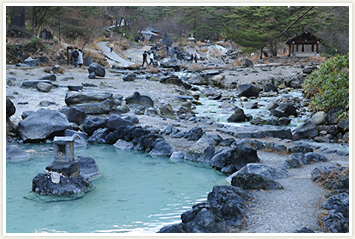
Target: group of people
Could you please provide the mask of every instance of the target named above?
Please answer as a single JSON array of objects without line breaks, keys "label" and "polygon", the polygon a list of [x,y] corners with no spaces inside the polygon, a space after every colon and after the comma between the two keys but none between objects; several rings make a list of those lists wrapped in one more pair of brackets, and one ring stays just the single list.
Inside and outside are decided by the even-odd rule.
[{"label": "group of people", "polygon": [[72,48],[69,48],[68,51],[68,65],[69,63],[69,59],[72,59],[72,64],[74,64],[74,67],[78,67],[77,66],[81,67],[83,64],[83,54],[82,50],[75,47],[73,51],[72,50],[71,52]]},{"label": "group of people", "polygon": [[[154,55],[152,51],[149,55],[150,62],[148,63],[147,59],[148,55],[148,52],[146,51],[144,51],[143,56],[143,60],[142,67],[143,67],[145,63],[149,66],[149,65],[153,64],[154,66]],[[195,52],[195,55],[191,54],[190,62],[195,61],[196,64],[198,60],[197,54]]]},{"label": "group of people", "polygon": [[154,54],[152,51],[149,55],[150,62],[148,64],[147,58],[148,54],[147,51],[144,51],[143,56],[143,60],[142,66],[143,68],[145,62],[147,65],[151,65],[152,63],[154,66]]}]

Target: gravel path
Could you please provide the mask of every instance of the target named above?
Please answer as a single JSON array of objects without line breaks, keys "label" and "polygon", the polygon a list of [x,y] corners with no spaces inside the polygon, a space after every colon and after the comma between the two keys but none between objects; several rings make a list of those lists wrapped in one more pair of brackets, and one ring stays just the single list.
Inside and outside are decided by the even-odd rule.
[{"label": "gravel path", "polygon": [[[259,190],[253,190],[252,192],[255,198],[249,205],[249,210],[247,211],[248,225],[241,233],[291,233],[304,227],[307,227],[315,231],[323,232],[318,223],[317,217],[322,212],[317,206],[320,200],[324,200],[324,196],[328,193],[311,180],[311,172],[315,167],[335,164],[331,160],[330,162],[305,165],[300,168],[288,170],[290,177],[286,179],[276,179],[280,184],[284,186],[284,190],[273,190],[269,191]],[[276,166],[282,164],[288,157],[288,155],[282,155],[268,152],[258,151],[258,155],[261,159],[261,163],[271,166]]]}]

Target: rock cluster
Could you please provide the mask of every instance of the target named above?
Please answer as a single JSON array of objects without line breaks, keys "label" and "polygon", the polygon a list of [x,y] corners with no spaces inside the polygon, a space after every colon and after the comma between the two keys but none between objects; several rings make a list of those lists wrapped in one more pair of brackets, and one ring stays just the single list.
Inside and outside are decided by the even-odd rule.
[{"label": "rock cluster", "polygon": [[251,194],[237,187],[231,186],[215,186],[212,191],[208,195],[207,202],[197,204],[192,207],[193,209],[186,212],[181,215],[181,223],[164,227],[157,232],[160,233],[226,233],[231,232],[231,228],[235,229],[237,228],[241,229],[245,225],[246,221],[244,217],[244,214],[247,208],[246,203],[251,198]]}]

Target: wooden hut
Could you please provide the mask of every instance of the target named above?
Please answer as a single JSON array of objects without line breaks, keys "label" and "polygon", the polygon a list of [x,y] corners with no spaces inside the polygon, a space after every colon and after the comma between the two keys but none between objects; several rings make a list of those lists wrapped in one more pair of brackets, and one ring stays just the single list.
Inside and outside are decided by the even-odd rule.
[{"label": "wooden hut", "polygon": [[302,57],[308,57],[315,56],[319,55],[319,45],[322,40],[316,36],[308,32],[303,32],[303,33],[296,36],[288,40],[286,43],[289,47],[289,56]]}]

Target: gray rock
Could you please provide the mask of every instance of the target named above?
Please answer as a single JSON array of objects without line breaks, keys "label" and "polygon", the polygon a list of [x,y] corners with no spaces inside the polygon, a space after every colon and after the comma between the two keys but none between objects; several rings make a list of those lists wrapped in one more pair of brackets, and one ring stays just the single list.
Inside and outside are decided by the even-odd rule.
[{"label": "gray rock", "polygon": [[311,119],[314,124],[318,125],[325,124],[327,121],[327,114],[325,112],[321,111],[318,112],[313,115],[312,115]]},{"label": "gray rock", "polygon": [[133,149],[134,145],[132,142],[128,142],[122,139],[119,139],[119,141],[118,139],[114,145],[114,147],[115,147],[121,150],[129,150]]},{"label": "gray rock", "polygon": [[10,117],[15,114],[16,110],[16,109],[12,101],[10,101],[12,100],[7,98],[6,101],[6,117]]},{"label": "gray rock", "polygon": [[126,126],[133,125],[133,123],[129,120],[124,119],[118,115],[114,114],[111,114],[109,117],[107,124],[107,127],[112,130],[116,130],[119,126]]},{"label": "gray rock", "polygon": [[56,103],[52,101],[44,100],[42,101],[40,101],[39,105],[43,107],[46,107],[50,105],[55,105]]},{"label": "gray rock", "polygon": [[313,138],[318,135],[318,131],[317,127],[311,120],[307,120],[307,121],[294,129],[292,131],[293,138],[294,140],[305,139]]},{"label": "gray rock", "polygon": [[6,147],[6,160],[15,161],[19,161],[23,160],[31,158],[30,157],[30,155],[25,151],[20,148],[16,145],[8,145],[10,146]]},{"label": "gray rock", "polygon": [[94,63],[90,64],[90,65],[88,69],[89,74],[92,74],[90,73],[94,72],[96,76],[103,77],[105,77],[105,68],[99,64],[97,63]]},{"label": "gray rock", "polygon": [[11,78],[7,78],[6,81],[7,86],[16,86],[16,78],[10,77]]},{"label": "gray rock", "polygon": [[101,175],[101,173],[98,167],[98,166],[93,158],[85,156],[78,156],[77,160],[75,161],[79,162],[80,168],[80,175],[84,177],[85,178],[89,178],[92,180],[99,178]]},{"label": "gray rock", "polygon": [[31,58],[31,57],[28,58],[22,63],[27,65],[30,66],[38,66],[40,62],[39,61],[39,60]]},{"label": "gray rock", "polygon": [[235,109],[234,113],[230,116],[229,117],[227,120],[229,122],[244,122],[246,118],[245,114],[244,113],[243,109],[239,108],[238,108],[236,109]]},{"label": "gray rock", "polygon": [[83,85],[68,85],[68,89],[71,91],[78,91],[83,89]]},{"label": "gray rock", "polygon": [[37,90],[41,92],[48,92],[52,89],[53,85],[51,84],[39,82],[36,86]]},{"label": "gray rock", "polygon": [[232,176],[231,185],[234,186],[239,187],[243,189],[249,190],[258,189],[270,190],[279,189],[284,189],[284,187],[279,183],[273,180],[268,179],[263,176],[255,174],[247,173],[243,173],[245,174],[239,174],[233,177]]},{"label": "gray rock", "polygon": [[285,166],[287,169],[294,168],[300,168],[301,166],[299,160],[296,158],[291,158],[293,159],[289,159],[285,160]]},{"label": "gray rock", "polygon": [[134,81],[136,78],[136,74],[132,73],[128,74],[123,77],[123,81]]},{"label": "gray rock", "polygon": [[202,137],[205,133],[202,128],[198,127],[195,127],[191,129],[186,133],[185,138],[189,141],[196,141]]},{"label": "gray rock", "polygon": [[93,103],[89,103],[77,104],[76,106],[81,108],[84,110],[85,114],[97,115],[102,114],[107,114],[111,112],[113,108],[114,104],[114,102],[112,99],[108,99],[102,102]]},{"label": "gray rock", "polygon": [[106,92],[78,92],[70,91],[66,94],[65,98],[65,102],[68,106],[71,105],[86,103],[92,103],[101,102],[109,99],[113,101],[113,97],[112,93]]},{"label": "gray rock", "polygon": [[247,58],[244,58],[241,63],[241,66],[245,68],[250,68],[254,66],[253,62]]},{"label": "gray rock", "polygon": [[39,80],[42,81],[52,81],[50,82],[55,81],[56,81],[56,75],[52,74],[48,75],[40,78]]},{"label": "gray rock", "polygon": [[36,88],[38,83],[43,83],[52,84],[52,82],[47,80],[46,81],[42,80],[44,81],[36,80],[24,80],[21,84],[21,88]]},{"label": "gray rock", "polygon": [[202,137],[191,146],[188,150],[185,156],[185,160],[200,162],[205,163],[210,163],[210,161],[214,154],[215,150],[214,146],[215,144],[215,140],[208,138],[206,135]]},{"label": "gray rock", "polygon": [[257,151],[253,148],[247,145],[243,144],[241,145],[234,146],[231,148],[223,149],[215,154],[210,161],[210,166],[218,170],[222,170],[222,168],[224,168],[230,165],[234,166],[235,170],[239,170],[241,169],[249,163],[255,163],[260,162],[260,160],[257,155]]},{"label": "gray rock", "polygon": [[204,77],[199,74],[198,75],[192,76],[188,81],[188,83],[195,85],[206,85],[207,83],[207,82]]},{"label": "gray rock", "polygon": [[153,156],[165,156],[170,157],[173,152],[173,149],[171,145],[167,142],[165,140],[161,140],[161,141],[156,142],[153,149],[152,150],[149,154]]},{"label": "gray rock", "polygon": [[162,103],[160,107],[159,108],[161,117],[175,119],[176,117],[173,109],[171,105],[169,104]]},{"label": "gray rock", "polygon": [[268,165],[256,163],[249,163],[241,169],[228,177],[227,181],[231,182],[232,178],[237,175],[241,174],[245,174],[247,173],[260,175],[266,178],[271,180],[287,178],[290,176],[287,171],[280,168],[276,168],[268,166]]},{"label": "gray rock", "polygon": [[272,91],[274,92],[278,92],[278,89],[274,84],[270,83],[265,83],[263,86],[263,90],[264,92],[268,92]]},{"label": "gray rock", "polygon": [[142,95],[138,92],[134,92],[133,96],[130,96],[125,99],[126,103],[129,104],[134,104],[143,105],[149,107],[154,107],[154,102],[149,96],[143,95]]},{"label": "gray rock", "polygon": [[49,174],[40,173],[32,179],[32,191],[41,195],[65,196],[71,196],[76,195],[81,196],[85,193],[91,190],[94,187],[90,178],[86,178],[80,175],[76,177],[66,177],[60,176],[60,180],[58,184],[52,182]]},{"label": "gray rock", "polygon": [[167,84],[172,84],[176,85],[181,86],[183,85],[183,81],[178,76],[174,75],[169,75],[171,76],[161,77],[159,80],[160,83]]},{"label": "gray rock", "polygon": [[321,219],[324,223],[327,228],[329,228],[330,232],[335,233],[348,233],[349,231],[349,219],[344,217],[343,214],[334,210],[327,211],[329,212],[327,213],[329,214]]},{"label": "gray rock", "polygon": [[260,91],[259,87],[256,86],[252,84],[239,84],[238,87],[238,97],[243,97],[241,96],[250,97],[256,97],[258,96]]},{"label": "gray rock", "polygon": [[73,122],[79,125],[83,124],[87,116],[85,112],[85,110],[78,106],[74,106],[69,108],[67,117],[69,122]]},{"label": "gray rock", "polygon": [[96,76],[95,72],[91,72],[90,74],[89,72],[88,78],[91,79],[95,79],[96,77]]},{"label": "gray rock", "polygon": [[107,118],[100,117],[94,116],[90,116],[86,118],[83,124],[83,129],[88,135],[92,135],[92,133],[96,130],[100,128],[102,128],[106,127],[108,120]]},{"label": "gray rock", "polygon": [[296,108],[293,104],[289,103],[283,103],[274,109],[271,109],[270,111],[272,114],[273,115],[277,117],[287,117],[292,115],[297,116],[297,113]]},{"label": "gray rock", "polygon": [[42,108],[35,112],[31,114],[25,119],[20,121],[18,125],[17,130],[21,138],[25,141],[33,141],[46,139],[52,137],[56,135],[63,135],[64,131],[71,126],[65,115],[59,112],[54,111]]}]

